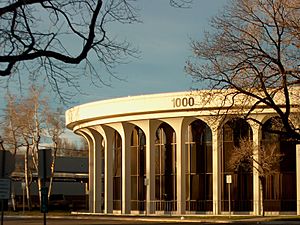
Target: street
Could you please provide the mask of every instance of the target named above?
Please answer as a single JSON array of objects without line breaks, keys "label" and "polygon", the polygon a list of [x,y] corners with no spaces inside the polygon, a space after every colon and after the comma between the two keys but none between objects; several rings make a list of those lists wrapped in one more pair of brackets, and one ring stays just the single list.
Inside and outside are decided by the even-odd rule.
[{"label": "street", "polygon": [[[133,219],[131,220],[123,220],[107,219],[95,218],[85,219],[63,218],[51,218],[46,220],[46,224],[49,225],[62,225],[60,224],[67,225],[95,225],[112,224],[110,225],[119,224],[127,225],[142,224],[170,224],[170,225],[174,224],[178,224],[178,222],[162,221],[161,222],[157,221],[142,221]],[[4,220],[4,224],[2,225],[19,225],[23,224],[30,225],[39,225],[44,224],[44,222],[43,218],[19,218],[15,217],[13,218],[5,218]],[[183,225],[186,224],[192,224],[190,223],[183,223],[179,223]]]},{"label": "street", "polygon": [[[139,221],[135,223],[134,222],[122,221],[113,221],[115,220],[107,221],[108,220],[103,221],[98,219],[47,219],[46,224],[49,225],[61,225],[59,224],[68,225],[83,225],[112,224],[159,224],[155,222],[148,222],[144,223]],[[44,223],[43,219],[25,218],[18,219],[16,218],[9,218],[5,220],[3,225],[19,225],[23,224],[30,225],[39,225],[44,224]]]},{"label": "street", "polygon": [[[169,225],[178,224],[182,225],[195,224],[199,224],[203,225],[208,224],[214,225],[212,224],[237,224],[241,225],[262,224],[266,224],[287,225],[300,224],[300,221],[252,221],[254,220],[248,221],[214,221],[209,222],[205,221],[201,222],[202,221],[173,221],[161,219],[162,220],[151,220],[153,221],[145,220],[141,220],[136,218],[126,219],[106,218],[94,217],[87,218],[61,217],[59,218],[47,218],[46,223],[48,225],[97,225],[112,224],[110,225],[119,224],[125,225],[146,224],[164,224]],[[19,225],[23,224],[28,225],[43,225],[44,222],[43,218],[25,217],[12,217],[5,217],[3,225]]]}]

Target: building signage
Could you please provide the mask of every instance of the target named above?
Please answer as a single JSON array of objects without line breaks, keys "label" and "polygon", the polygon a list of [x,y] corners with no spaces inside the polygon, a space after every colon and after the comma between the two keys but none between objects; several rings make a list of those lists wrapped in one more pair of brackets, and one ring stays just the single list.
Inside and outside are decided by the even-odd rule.
[{"label": "building signage", "polygon": [[174,98],[172,99],[173,107],[173,108],[186,107],[190,107],[194,106],[195,102],[194,98],[192,97],[184,97],[182,98]]},{"label": "building signage", "polygon": [[44,180],[45,180],[51,176],[51,169],[52,157],[52,153],[51,149],[40,149],[38,152],[38,177]]},{"label": "building signage", "polygon": [[13,171],[14,171],[15,167],[15,159],[11,152],[7,151],[0,151],[0,178],[8,178]]},{"label": "building signage", "polygon": [[232,176],[230,175],[226,175],[226,182],[227,184],[231,184],[232,182]]},{"label": "building signage", "polygon": [[0,179],[0,200],[8,200],[10,197],[10,179]]}]

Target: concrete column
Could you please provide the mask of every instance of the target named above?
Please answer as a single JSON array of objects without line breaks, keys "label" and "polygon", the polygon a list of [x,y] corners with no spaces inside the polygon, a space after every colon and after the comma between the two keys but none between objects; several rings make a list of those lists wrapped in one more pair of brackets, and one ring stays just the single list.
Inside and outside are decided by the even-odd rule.
[{"label": "concrete column", "polygon": [[253,132],[253,145],[256,146],[253,153],[254,162],[253,163],[253,214],[256,215],[260,215],[262,210],[261,188],[259,177],[259,173],[256,168],[259,166],[257,162],[254,161],[259,161],[259,156],[260,140],[259,125],[257,124],[250,124]]},{"label": "concrete column", "polygon": [[93,178],[93,182],[94,188],[93,187],[94,192],[93,197],[93,211],[94,213],[98,213],[102,212],[101,206],[103,201],[102,196],[102,191],[103,193],[101,181],[102,171],[101,148],[102,138],[100,134],[96,131],[92,130],[90,130],[91,133],[93,138],[92,138],[94,142],[93,155],[93,160],[94,164],[93,173],[94,174]]},{"label": "concrete column", "polygon": [[176,148],[177,168],[177,214],[181,215],[186,213],[186,155],[185,148],[184,135],[184,131],[182,128],[183,119],[179,119],[181,120],[178,120],[176,126],[175,125],[176,141]]},{"label": "concrete column", "polygon": [[146,214],[154,214],[155,212],[155,134],[160,122],[155,120],[145,120],[141,121],[135,121],[135,124],[141,128],[145,134],[146,140],[146,179],[144,183],[145,183],[146,187]]},{"label": "concrete column", "polygon": [[131,160],[131,156],[130,141],[131,133],[127,133],[125,130],[123,137],[122,135],[122,214],[130,214],[131,210]]},{"label": "concrete column", "polygon": [[87,130],[81,130],[76,132],[78,133],[84,137],[87,140],[89,149],[89,174],[88,193],[89,197],[88,204],[89,210],[92,214],[94,211],[93,206],[95,205],[93,204],[94,198],[94,143],[91,137],[88,133]]},{"label": "concrete column", "polygon": [[221,210],[221,159],[220,154],[222,146],[221,147],[222,142],[220,141],[222,137],[222,134],[219,128],[211,128],[212,130],[212,148],[213,154],[212,152],[213,162],[213,214],[216,215],[220,214]]},{"label": "concrete column", "polygon": [[155,212],[155,133],[158,126],[158,122],[156,121],[152,121],[148,120],[144,131],[146,138],[146,191],[146,213],[149,214],[154,214]]},{"label": "concrete column", "polygon": [[300,144],[297,144],[296,147],[296,177],[297,199],[297,215],[300,215]]},{"label": "concrete column", "polygon": [[134,127],[132,124],[126,123],[116,123],[108,125],[118,131],[121,137],[122,141],[122,180],[121,178],[122,186],[122,214],[130,214],[131,210],[131,151],[130,147],[131,143],[130,144],[131,138],[131,134]]},{"label": "concrete column", "polygon": [[107,214],[113,213],[113,162],[113,144],[114,130],[111,128],[106,126],[102,126],[103,131],[104,130],[105,134],[104,138],[105,142],[105,146],[104,159],[105,163],[104,176],[104,213]]},{"label": "concrete column", "polygon": [[101,182],[102,169],[101,160],[101,151],[102,145],[101,147],[102,138],[100,134],[95,130],[91,129],[85,129],[82,131],[89,141],[89,162],[90,166],[89,175],[89,179],[90,183],[89,188],[89,203],[90,211],[94,213],[99,213],[102,211],[101,206],[103,201],[102,196],[102,191],[103,193]]}]

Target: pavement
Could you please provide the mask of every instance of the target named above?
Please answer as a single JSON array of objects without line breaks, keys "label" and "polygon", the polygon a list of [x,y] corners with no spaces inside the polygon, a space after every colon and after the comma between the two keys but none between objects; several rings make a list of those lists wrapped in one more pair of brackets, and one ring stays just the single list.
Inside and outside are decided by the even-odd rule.
[{"label": "pavement", "polygon": [[95,216],[105,220],[105,219],[112,220],[128,220],[128,221],[132,220],[161,222],[162,221],[166,222],[189,223],[226,224],[300,224],[300,216],[292,215],[287,215],[265,216],[255,216],[233,215],[229,216],[223,215],[186,215],[182,216],[174,215],[150,215],[146,216],[136,215],[115,215],[117,214],[109,215],[100,214],[80,213],[72,213],[73,217],[75,215],[81,217],[85,216],[93,217]]},{"label": "pavement", "polygon": [[[182,216],[174,215],[150,215],[146,216],[136,215],[120,215],[112,214],[110,215],[73,212],[73,213],[52,214],[52,213],[47,214],[47,218],[52,219],[82,219],[86,220],[91,219],[97,219],[111,221],[143,221],[155,222],[178,223],[191,223],[214,224],[272,224],[276,225],[289,224],[300,224],[300,216],[293,215],[289,216],[282,215],[270,216],[254,216],[234,215],[230,216],[220,215],[186,215]],[[31,215],[22,214],[22,213],[20,214],[9,214],[4,216],[7,218],[42,218],[44,214],[38,213]]]}]

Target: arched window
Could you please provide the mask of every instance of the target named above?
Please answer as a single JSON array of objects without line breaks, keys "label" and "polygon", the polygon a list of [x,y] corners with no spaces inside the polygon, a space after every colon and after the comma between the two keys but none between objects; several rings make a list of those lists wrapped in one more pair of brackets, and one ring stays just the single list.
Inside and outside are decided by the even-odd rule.
[{"label": "arched window", "polygon": [[207,125],[207,124],[200,120],[197,120],[189,125],[186,135],[186,143],[185,141],[186,149],[187,168],[186,173],[186,188],[187,186],[186,194],[187,198],[186,200],[187,210],[192,211],[212,211],[213,207],[212,200],[213,200],[212,189],[213,184],[212,181],[212,134],[211,130]]},{"label": "arched window", "polygon": [[162,123],[156,132],[155,149],[155,188],[156,206],[156,210],[169,211],[173,211],[177,209],[176,202],[177,197],[176,194],[176,141],[175,132],[172,127],[165,123]]},{"label": "arched window", "polygon": [[223,146],[221,154],[222,160],[221,172],[222,176],[221,182],[222,188],[222,211],[229,211],[229,202],[228,185],[226,182],[226,175],[231,175],[232,179],[232,183],[230,185],[231,207],[233,211],[253,211],[253,170],[245,170],[242,166],[236,171],[229,166],[229,162],[231,158],[231,154],[234,148],[234,146],[238,147],[241,139],[246,138],[252,139],[252,131],[249,125],[245,120],[238,118],[229,121],[224,125],[222,130],[223,134]]},{"label": "arched window", "polygon": [[296,211],[296,147],[296,143],[285,136],[283,132],[280,135],[280,131],[285,131],[280,120],[278,117],[273,117],[265,122],[262,127],[262,145],[266,147],[275,144],[278,149],[279,153],[282,154],[282,159],[279,163],[279,167],[277,172],[274,174],[266,176],[265,192],[265,196],[264,207],[265,211]]},{"label": "arched window", "polygon": [[131,138],[131,209],[134,210],[145,211],[146,188],[144,184],[144,181],[146,177],[146,140],[144,132],[138,127],[135,127],[132,133]]}]

